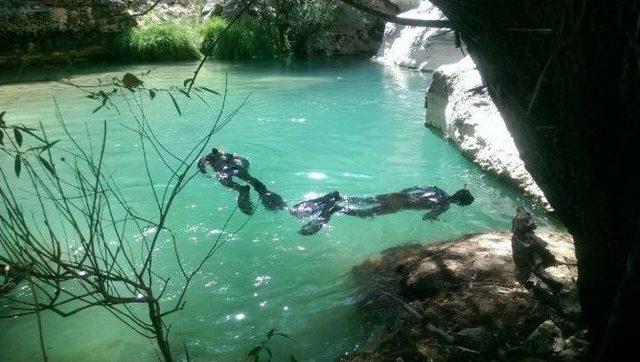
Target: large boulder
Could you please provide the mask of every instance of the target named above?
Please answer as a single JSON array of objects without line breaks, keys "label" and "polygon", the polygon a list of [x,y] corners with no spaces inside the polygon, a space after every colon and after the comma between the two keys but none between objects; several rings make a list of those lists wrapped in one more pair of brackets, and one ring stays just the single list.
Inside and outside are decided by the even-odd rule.
[{"label": "large boulder", "polygon": [[353,268],[352,273],[360,288],[360,309],[369,319],[380,321],[384,327],[378,337],[382,342],[371,350],[342,360],[362,361],[417,360],[519,360],[529,358],[558,359],[565,355],[584,356],[583,332],[577,315],[566,315],[559,305],[569,302],[577,307],[577,298],[569,297],[576,288],[577,270],[571,236],[559,230],[546,228],[538,231],[537,235],[547,241],[549,251],[562,263],[546,270],[561,286],[556,295],[560,302],[541,299],[537,293],[518,281],[516,268],[512,259],[511,232],[491,232],[467,235],[458,239],[432,244],[407,244],[384,251],[379,258],[369,260]]},{"label": "large boulder", "polygon": [[501,115],[483,85],[482,79],[471,57],[466,57],[457,63],[441,66],[433,73],[433,80],[426,93],[426,120],[425,124],[456,144],[465,155],[483,169],[513,184],[544,206],[549,208],[549,204],[541,190],[526,169],[512,138]]}]

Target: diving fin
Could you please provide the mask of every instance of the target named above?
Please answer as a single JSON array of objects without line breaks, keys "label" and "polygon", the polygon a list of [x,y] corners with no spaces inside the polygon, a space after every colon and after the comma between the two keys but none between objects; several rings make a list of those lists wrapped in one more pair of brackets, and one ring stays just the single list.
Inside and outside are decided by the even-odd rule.
[{"label": "diving fin", "polygon": [[267,210],[271,211],[275,211],[285,209],[286,205],[281,196],[273,192],[267,191],[259,195],[260,199],[263,205]]},{"label": "diving fin", "polygon": [[254,211],[254,207],[250,199],[250,186],[245,186],[239,191],[239,195],[237,200],[237,204],[240,211],[247,215],[253,215]]}]

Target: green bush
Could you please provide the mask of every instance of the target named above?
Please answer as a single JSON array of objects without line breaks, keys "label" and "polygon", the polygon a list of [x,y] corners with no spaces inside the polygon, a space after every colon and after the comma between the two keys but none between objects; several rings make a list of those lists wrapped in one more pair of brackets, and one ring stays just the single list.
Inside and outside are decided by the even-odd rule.
[{"label": "green bush", "polygon": [[223,34],[224,29],[230,24],[227,20],[217,17],[211,19],[200,27],[200,35],[203,37],[200,49],[202,53],[218,59],[257,59],[274,58],[277,54],[274,31],[263,25],[259,20],[249,16],[244,16],[239,19]]},{"label": "green bush", "polygon": [[198,59],[201,55],[198,50],[196,43],[196,37],[194,33],[188,26],[173,24],[157,24],[139,28],[133,28],[121,35],[117,41],[116,48],[121,58],[126,59],[130,59],[151,61],[184,60]]},{"label": "green bush", "polygon": [[323,52],[328,48],[331,48],[332,35],[331,28],[335,20],[338,16],[339,7],[335,2],[310,0],[301,0],[298,6],[294,7],[290,10],[290,15],[289,28],[287,35],[293,54],[297,56],[307,56],[314,53]]},{"label": "green bush", "polygon": [[342,8],[336,2],[324,0],[281,0],[277,1],[267,0],[255,1],[255,16],[260,19],[262,23],[275,30],[279,53],[285,56],[293,55],[305,57],[315,53],[321,53],[331,46],[333,35],[332,28],[341,17]]}]

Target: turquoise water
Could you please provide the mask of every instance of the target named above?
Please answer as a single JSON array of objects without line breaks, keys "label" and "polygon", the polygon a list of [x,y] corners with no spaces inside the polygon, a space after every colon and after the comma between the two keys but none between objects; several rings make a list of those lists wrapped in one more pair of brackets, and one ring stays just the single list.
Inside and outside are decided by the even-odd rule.
[{"label": "turquoise water", "polygon": [[[416,185],[437,185],[451,193],[466,183],[477,200],[467,208],[453,207],[436,222],[421,221],[422,213],[409,211],[367,220],[336,215],[329,226],[312,237],[296,234],[303,222],[285,212],[271,213],[260,207],[248,223],[203,269],[188,292],[186,309],[170,317],[172,349],[177,358],[184,358],[183,343],[187,346],[193,360],[239,361],[273,327],[289,335],[290,339],[273,340],[274,360],[283,360],[291,353],[301,360],[323,361],[365,347],[375,336],[370,327],[365,327],[355,307],[354,286],[348,274],[352,267],[390,247],[407,242],[431,242],[485,230],[508,229],[516,205],[531,206],[519,193],[489,177],[460,155],[456,148],[424,128],[424,93],[431,75],[376,65],[365,60],[343,60],[303,62],[284,65],[269,63],[208,63],[198,81],[202,85],[221,91],[227,73],[232,107],[251,93],[249,100],[226,129],[214,137],[213,145],[249,158],[252,172],[291,204],[315,194],[338,190],[345,195],[368,195],[389,192]],[[133,125],[129,113],[104,110],[91,114],[96,105],[76,89],[56,82],[33,82],[0,87],[0,110],[6,110],[9,119],[32,125],[42,122],[52,138],[63,136],[54,117],[53,96],[74,135],[90,134],[96,143],[104,119],[108,126],[106,165],[137,210],[152,216],[154,207],[142,166],[139,139],[124,126]],[[99,308],[66,319],[44,313],[45,339],[51,361],[156,361],[153,342],[137,335]],[[175,206],[169,224],[176,231],[184,259],[196,260],[206,249],[235,205],[235,195],[213,180],[197,177],[187,188]],[[212,97],[211,109],[200,102],[179,99],[183,115],[179,117],[169,98],[158,97],[145,108],[150,121],[166,147],[177,153],[188,151],[205,130],[219,108],[220,97]],[[0,321],[0,361],[26,361],[39,359],[35,318],[25,317]],[[98,79],[152,68],[148,83],[157,86],[180,85],[196,66],[192,62],[167,65],[93,67],[73,74],[74,83],[91,84]],[[178,267],[166,249],[170,243],[162,241],[157,261],[164,276],[177,273]],[[161,161],[151,161],[153,174],[167,173]],[[231,221],[235,227],[246,219],[241,214]],[[160,177],[154,188],[167,187]],[[169,303],[175,296],[168,292],[165,302]]]}]

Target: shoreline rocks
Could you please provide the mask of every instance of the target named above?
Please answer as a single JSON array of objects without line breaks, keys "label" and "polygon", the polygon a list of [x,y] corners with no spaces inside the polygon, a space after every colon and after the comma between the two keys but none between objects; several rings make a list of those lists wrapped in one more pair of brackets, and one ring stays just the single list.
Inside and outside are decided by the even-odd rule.
[{"label": "shoreline rocks", "polygon": [[472,161],[488,172],[513,184],[548,210],[551,208],[542,191],[525,168],[505,123],[487,91],[483,86],[482,79],[471,58],[467,56],[457,63],[440,66],[433,74],[433,80],[426,93],[425,105],[426,109],[426,118],[425,125],[440,132],[442,136],[450,140]]},{"label": "shoreline rocks", "polygon": [[365,262],[353,268],[352,275],[360,287],[358,308],[369,321],[373,320],[380,333],[377,343],[368,351],[342,357],[342,361],[472,360],[476,361],[536,358],[547,360],[578,360],[584,357],[588,349],[581,322],[576,314],[567,314],[561,309],[568,305],[572,311],[579,307],[577,299],[575,255],[571,236],[558,230],[542,229],[537,234],[547,242],[548,249],[560,263],[547,269],[548,274],[557,279],[561,286],[556,295],[558,302],[551,303],[517,281],[518,274],[511,254],[511,232],[491,232],[466,235],[460,238],[433,244],[406,244],[383,251],[379,257]]}]

